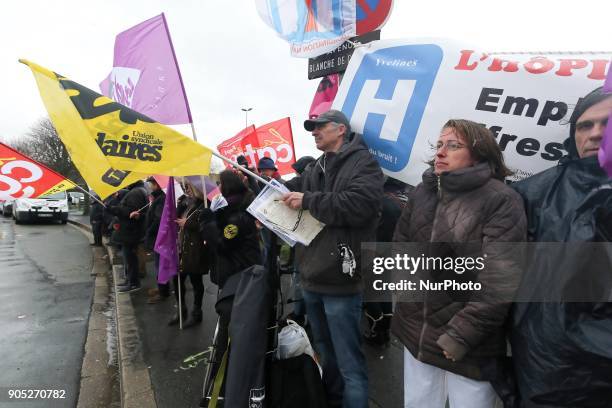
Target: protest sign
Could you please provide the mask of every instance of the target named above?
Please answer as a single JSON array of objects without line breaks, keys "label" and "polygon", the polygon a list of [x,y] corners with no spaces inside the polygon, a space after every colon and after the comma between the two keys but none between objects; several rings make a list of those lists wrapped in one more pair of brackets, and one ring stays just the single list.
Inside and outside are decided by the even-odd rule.
[{"label": "protest sign", "polygon": [[574,107],[580,98],[603,84],[612,53],[559,53],[490,55],[450,40],[382,40],[359,48],[355,51],[335,99],[332,108],[342,110],[349,119],[353,130],[363,134],[370,150],[377,158],[386,174],[411,184],[418,184],[427,162],[434,154],[432,149],[445,122],[449,119],[468,119],[481,123],[491,130],[503,151],[508,166],[516,172],[512,179],[521,179],[555,165],[565,153],[562,143],[569,135],[568,121]]}]

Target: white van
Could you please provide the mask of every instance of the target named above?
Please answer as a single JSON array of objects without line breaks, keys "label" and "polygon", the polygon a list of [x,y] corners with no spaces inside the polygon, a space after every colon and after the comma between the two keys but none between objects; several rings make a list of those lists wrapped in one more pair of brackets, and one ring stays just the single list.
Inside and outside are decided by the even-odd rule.
[{"label": "white van", "polygon": [[33,221],[40,219],[59,220],[62,224],[66,224],[68,217],[68,198],[66,192],[60,192],[37,198],[18,198],[13,203],[13,218],[17,224],[27,221]]}]

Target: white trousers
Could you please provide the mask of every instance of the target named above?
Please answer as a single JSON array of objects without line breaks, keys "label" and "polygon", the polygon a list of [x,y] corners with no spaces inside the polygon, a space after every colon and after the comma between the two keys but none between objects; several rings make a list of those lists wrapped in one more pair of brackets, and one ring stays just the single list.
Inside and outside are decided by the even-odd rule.
[{"label": "white trousers", "polygon": [[477,381],[455,374],[434,366],[421,362],[414,358],[408,350],[404,348],[404,408],[444,408],[448,397],[450,408],[495,408],[503,406],[501,402],[490,383],[486,381]]}]

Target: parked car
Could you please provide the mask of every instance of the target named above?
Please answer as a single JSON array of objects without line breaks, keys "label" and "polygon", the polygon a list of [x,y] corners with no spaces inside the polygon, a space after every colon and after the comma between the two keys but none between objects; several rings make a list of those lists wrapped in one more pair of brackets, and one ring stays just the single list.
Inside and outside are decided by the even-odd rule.
[{"label": "parked car", "polygon": [[12,200],[8,200],[0,202],[0,214],[3,216],[7,217],[12,215],[13,200],[11,199]]},{"label": "parked car", "polygon": [[84,202],[84,194],[80,192],[68,192],[69,204],[76,205],[83,204]]},{"label": "parked car", "polygon": [[65,191],[37,198],[19,198],[14,201],[13,206],[13,218],[17,224],[27,221],[34,221],[40,219],[58,220],[63,224],[67,223],[68,215],[68,197]]}]

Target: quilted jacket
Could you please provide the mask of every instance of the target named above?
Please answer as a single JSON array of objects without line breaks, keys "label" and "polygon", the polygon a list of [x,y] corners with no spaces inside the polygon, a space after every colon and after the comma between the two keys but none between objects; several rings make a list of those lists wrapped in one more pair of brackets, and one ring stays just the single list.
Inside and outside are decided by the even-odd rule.
[{"label": "quilted jacket", "polygon": [[[494,288],[494,291],[473,292],[459,302],[452,294],[427,292],[424,302],[398,303],[392,323],[392,331],[412,354],[418,360],[473,379],[485,380],[482,371],[483,365],[489,359],[505,355],[506,344],[503,326],[507,316],[510,304],[499,299],[510,299],[520,282],[520,268],[517,261],[493,243],[500,242],[523,242],[526,238],[526,219],[521,198],[518,194],[499,180],[493,179],[488,164],[485,163],[436,176],[431,167],[423,175],[423,181],[410,195],[409,204],[404,210],[395,231],[394,242],[428,242],[475,243],[490,257],[485,268],[478,273],[478,280],[485,287]],[[443,354],[443,349],[455,356],[456,362],[447,359]],[[503,294],[498,298],[490,293]]]}]

